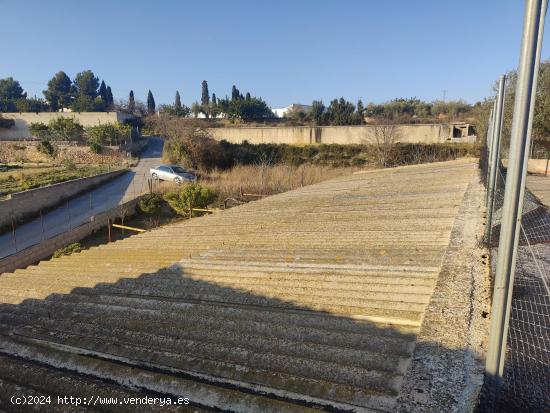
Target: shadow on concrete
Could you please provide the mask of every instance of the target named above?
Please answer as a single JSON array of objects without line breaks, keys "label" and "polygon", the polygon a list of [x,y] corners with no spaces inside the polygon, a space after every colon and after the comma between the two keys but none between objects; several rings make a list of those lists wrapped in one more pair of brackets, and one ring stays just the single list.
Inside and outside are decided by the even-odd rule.
[{"label": "shadow on concrete", "polygon": [[[175,380],[189,380],[236,393],[218,405],[187,388],[185,394],[197,407],[209,409],[217,407],[230,411],[252,395],[272,400],[274,408],[252,407],[252,411],[287,411],[275,403],[282,401],[328,411],[351,411],[362,406],[380,411],[411,411],[410,406],[419,406],[419,411],[437,411],[441,406],[431,400],[432,387],[439,377],[424,377],[424,385],[406,395],[406,406],[395,407],[395,401],[413,350],[417,329],[412,327],[378,324],[322,310],[322,306],[300,304],[194,278],[181,268],[171,267],[152,273],[121,279],[113,283],[100,283],[91,288],[76,287],[68,294],[51,294],[45,299],[24,299],[20,304],[0,304],[1,346],[0,379],[47,394],[85,396],[89,386],[104,395],[135,391],[136,384],[125,375],[123,367],[133,369],[131,374],[163,374]],[[74,354],[111,363],[111,369],[93,373],[84,365],[63,359],[63,354]],[[172,387],[160,388],[152,382],[140,381],[139,394],[178,397]],[[436,344],[427,344],[434,347],[434,354],[453,353],[461,349],[442,349]],[[77,272],[93,272],[91,268],[80,268]],[[434,410],[420,410],[421,406],[430,406]],[[6,340],[13,341],[17,345],[6,345]],[[34,375],[20,373],[23,368]],[[22,349],[33,345],[34,351]],[[52,347],[59,353],[49,354]],[[104,267],[99,262],[96,271]],[[40,281],[32,288],[40,288]],[[0,407],[8,405],[5,399]],[[0,392],[0,399],[7,397]]]}]

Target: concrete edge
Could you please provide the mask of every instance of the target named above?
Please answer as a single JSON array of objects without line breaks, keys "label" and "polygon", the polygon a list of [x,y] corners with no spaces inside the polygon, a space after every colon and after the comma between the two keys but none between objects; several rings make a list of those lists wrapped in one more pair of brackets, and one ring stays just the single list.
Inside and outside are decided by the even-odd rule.
[{"label": "concrete edge", "polygon": [[477,402],[483,381],[484,370],[483,366],[488,333],[490,301],[490,285],[488,267],[488,251],[482,246],[484,210],[483,199],[483,188],[476,173],[466,191],[452,229],[450,243],[444,256],[440,275],[426,312],[411,361],[403,381],[395,412],[428,412],[439,413],[472,412]]}]

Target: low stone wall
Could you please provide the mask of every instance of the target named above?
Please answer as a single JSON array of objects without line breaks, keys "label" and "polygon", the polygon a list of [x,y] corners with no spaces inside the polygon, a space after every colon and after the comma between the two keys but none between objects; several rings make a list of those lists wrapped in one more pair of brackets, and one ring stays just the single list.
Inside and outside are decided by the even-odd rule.
[{"label": "low stone wall", "polygon": [[43,241],[42,242],[8,257],[0,260],[0,274],[9,272],[13,272],[17,269],[24,268],[39,261],[50,257],[55,251],[68,245],[79,241],[101,228],[107,226],[108,219],[120,218],[122,208],[125,212],[125,216],[132,215],[136,212],[137,198],[120,206],[95,216],[89,222],[64,233]]},{"label": "low stone wall", "polygon": [[[375,134],[378,127],[374,125],[361,125],[357,126],[323,126],[317,127],[311,126],[289,127],[248,127],[214,128],[209,129],[210,134],[217,140],[225,140],[232,143],[241,143],[245,140],[252,144],[268,143],[277,144],[303,145],[314,144],[373,144],[376,140]],[[421,143],[425,144],[461,142],[466,143],[473,143],[477,140],[475,136],[459,137],[453,137],[453,125],[447,124],[418,124],[414,125],[396,125],[395,142],[408,143]]]},{"label": "low stone wall", "polygon": [[71,180],[43,187],[28,190],[8,195],[7,199],[0,201],[0,228],[12,224],[12,219],[16,222],[24,221],[28,217],[36,214],[41,210],[54,207],[65,200],[75,196],[98,185],[102,184],[127,172],[125,169],[115,171],[88,177]]}]

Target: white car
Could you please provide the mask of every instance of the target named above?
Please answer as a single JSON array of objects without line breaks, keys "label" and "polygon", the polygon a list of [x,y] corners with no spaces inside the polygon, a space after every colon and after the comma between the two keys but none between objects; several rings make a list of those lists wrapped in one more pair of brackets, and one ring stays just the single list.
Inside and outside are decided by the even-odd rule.
[{"label": "white car", "polygon": [[196,176],[190,172],[177,165],[162,165],[150,169],[151,178],[155,179],[175,182],[178,185],[184,182],[192,182],[196,180]]}]

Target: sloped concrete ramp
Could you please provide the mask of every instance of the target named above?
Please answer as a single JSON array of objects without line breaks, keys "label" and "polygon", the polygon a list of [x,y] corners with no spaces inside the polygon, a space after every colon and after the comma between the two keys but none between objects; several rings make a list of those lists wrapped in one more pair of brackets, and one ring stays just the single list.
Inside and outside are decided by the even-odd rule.
[{"label": "sloped concrete ramp", "polygon": [[[0,276],[0,410],[17,411],[10,401],[12,394],[70,396],[83,398],[153,396],[188,398],[192,404],[166,407],[140,405],[138,411],[304,412],[318,410],[368,412],[392,411],[412,354],[425,311],[433,291],[461,200],[477,169],[475,160],[461,160],[355,174],[271,197],[207,217],[198,218]],[[136,411],[136,406],[88,404],[84,406],[49,405],[47,411]]]}]

